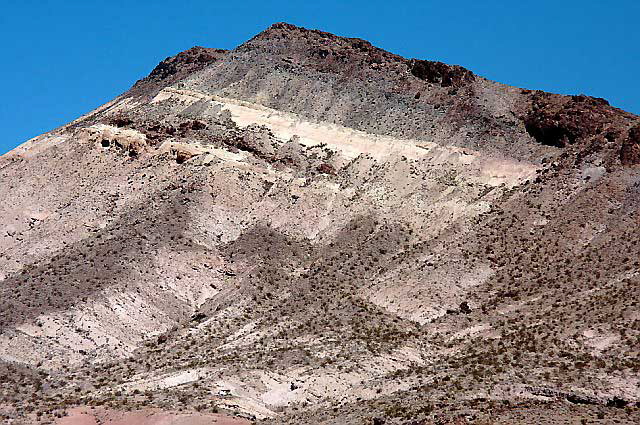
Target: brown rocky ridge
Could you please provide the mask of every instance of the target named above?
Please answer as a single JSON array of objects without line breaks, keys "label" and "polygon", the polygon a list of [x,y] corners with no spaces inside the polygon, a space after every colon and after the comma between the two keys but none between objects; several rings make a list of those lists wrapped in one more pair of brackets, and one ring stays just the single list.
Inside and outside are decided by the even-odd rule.
[{"label": "brown rocky ridge", "polygon": [[263,424],[475,424],[640,423],[640,237],[640,118],[587,95],[564,96],[494,83],[459,66],[396,56],[365,41],[278,23],[231,51],[196,47],[166,60],[121,96],[69,124],[35,138],[0,157],[0,187],[7,201],[0,205],[0,417],[5,423],[112,424],[258,423]]}]

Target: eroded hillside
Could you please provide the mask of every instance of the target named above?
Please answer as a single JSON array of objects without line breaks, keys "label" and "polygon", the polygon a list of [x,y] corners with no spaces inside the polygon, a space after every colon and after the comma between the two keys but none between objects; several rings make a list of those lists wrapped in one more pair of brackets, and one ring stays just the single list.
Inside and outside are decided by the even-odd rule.
[{"label": "eroded hillside", "polygon": [[124,95],[66,126],[33,139],[0,158],[2,236],[0,245],[0,413],[13,423],[64,421],[63,412],[102,424],[129,410],[161,420],[209,421],[334,424],[451,423],[574,423],[602,420],[636,424],[640,419],[640,300],[638,238],[640,119],[589,96],[563,96],[509,87],[485,79],[461,67],[400,57],[373,47],[367,42],[278,23],[232,51],[194,48],[167,59]]}]

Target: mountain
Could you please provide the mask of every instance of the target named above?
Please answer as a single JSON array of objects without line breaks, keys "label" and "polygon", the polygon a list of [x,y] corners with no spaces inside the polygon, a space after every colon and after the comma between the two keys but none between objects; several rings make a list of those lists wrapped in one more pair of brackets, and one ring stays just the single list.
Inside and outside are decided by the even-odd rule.
[{"label": "mountain", "polygon": [[279,22],[232,51],[196,47],[168,58],[121,96],[65,126],[35,138],[0,157],[0,220],[0,414],[7,423],[106,423],[421,424],[640,423],[640,404],[640,117],[610,106],[606,100],[583,95],[565,96],[507,86],[486,79],[462,67],[393,55],[366,42]]}]

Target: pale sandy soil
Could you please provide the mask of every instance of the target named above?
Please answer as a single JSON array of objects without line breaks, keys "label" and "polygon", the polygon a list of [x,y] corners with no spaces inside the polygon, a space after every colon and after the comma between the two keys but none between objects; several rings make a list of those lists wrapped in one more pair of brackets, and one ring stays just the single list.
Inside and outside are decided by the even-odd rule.
[{"label": "pale sandy soil", "polygon": [[222,425],[236,425],[249,424],[250,422],[244,419],[234,418],[219,414],[186,413],[163,411],[156,409],[149,409],[127,412],[109,410],[82,408],[77,408],[70,411],[68,416],[56,420],[55,424],[60,425],[207,425],[211,424]]}]

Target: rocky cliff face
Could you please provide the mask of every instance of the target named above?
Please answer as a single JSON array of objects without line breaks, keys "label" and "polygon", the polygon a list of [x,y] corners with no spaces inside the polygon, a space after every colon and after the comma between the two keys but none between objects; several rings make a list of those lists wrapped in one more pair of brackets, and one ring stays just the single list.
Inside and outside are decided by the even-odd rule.
[{"label": "rocky cliff face", "polygon": [[598,418],[625,423],[638,422],[640,318],[638,268],[638,139],[640,118],[588,96],[564,96],[509,87],[485,79],[461,67],[395,56],[363,41],[277,23],[232,51],[194,48],[167,59],[124,95],[66,126],[33,139],[0,158],[0,185],[7,201],[0,206],[3,227],[0,242],[0,411],[8,421],[44,422],[67,410],[81,419],[108,422],[121,410],[149,409],[162,420],[180,420],[171,410],[199,411],[204,422],[213,409],[266,423],[539,423]]}]

